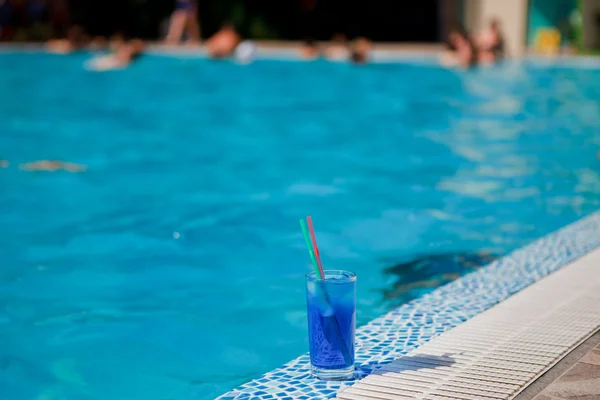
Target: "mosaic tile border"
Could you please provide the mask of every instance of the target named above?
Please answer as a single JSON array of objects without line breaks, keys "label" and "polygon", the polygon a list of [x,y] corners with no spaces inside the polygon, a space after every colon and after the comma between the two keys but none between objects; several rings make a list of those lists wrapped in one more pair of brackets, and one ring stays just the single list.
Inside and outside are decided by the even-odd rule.
[{"label": "mosaic tile border", "polygon": [[[407,353],[442,333],[473,317],[551,273],[600,246],[600,210],[482,268],[398,308],[358,329],[356,341],[356,363],[359,377],[366,376],[380,363],[386,363]],[[278,368],[219,397],[218,400],[249,400],[254,399],[289,400],[293,399],[308,400],[333,398],[340,389],[349,386],[354,382],[323,382],[310,377],[308,353]]]}]

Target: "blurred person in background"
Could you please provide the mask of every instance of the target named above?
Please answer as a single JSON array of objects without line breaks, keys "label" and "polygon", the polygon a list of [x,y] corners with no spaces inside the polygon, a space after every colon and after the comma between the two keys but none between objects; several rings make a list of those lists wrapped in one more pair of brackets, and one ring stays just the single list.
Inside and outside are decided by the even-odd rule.
[{"label": "blurred person in background", "polygon": [[337,33],[333,35],[333,36],[330,44],[325,51],[325,55],[328,59],[333,60],[344,60],[348,59],[349,52],[348,47],[347,40],[346,36],[342,33]]},{"label": "blurred person in background", "polygon": [[92,51],[102,51],[108,49],[108,43],[105,37],[101,36],[95,36],[90,42],[88,48]]},{"label": "blurred person in background", "polygon": [[351,50],[350,59],[353,63],[358,64],[363,64],[368,62],[369,58],[369,54],[372,48],[371,44],[369,40],[365,38],[358,38],[353,45]]},{"label": "blurred person in background", "polygon": [[504,39],[499,20],[494,18],[490,22],[488,28],[479,34],[477,38],[478,58],[480,64],[489,65],[499,61],[504,57]]},{"label": "blurred person in background", "polygon": [[317,42],[311,38],[307,38],[303,43],[299,50],[301,58],[305,60],[313,60],[317,58],[321,55],[319,47]]},{"label": "blurred person in background", "polygon": [[319,13],[317,12],[318,0],[300,0],[298,4],[297,30],[304,39],[303,43],[299,50],[301,59],[311,60],[321,55],[317,44],[314,39],[318,35],[319,19]]},{"label": "blurred person in background", "polygon": [[122,32],[117,32],[111,36],[108,45],[109,51],[114,53],[118,51],[120,47],[126,43],[126,41],[124,35]]},{"label": "blurred person in background", "polygon": [[139,39],[135,39],[128,42],[122,43],[113,53],[92,59],[86,66],[88,69],[96,71],[103,71],[124,69],[131,65],[135,61],[143,54],[145,47],[145,43]]},{"label": "blurred person in background", "polygon": [[200,29],[197,14],[197,0],[176,0],[175,10],[172,15],[166,39],[167,44],[178,44],[185,36],[190,44],[195,44],[200,42]]},{"label": "blurred person in background", "polygon": [[76,25],[69,28],[66,39],[52,39],[47,42],[47,48],[49,52],[60,54],[67,54],[82,50],[89,44],[89,38],[82,27]]},{"label": "blurred person in background", "polygon": [[448,67],[458,67],[466,69],[470,68],[476,65],[478,58],[476,48],[465,30],[461,28],[458,28],[451,31],[449,35],[448,50],[442,59],[442,64]]},{"label": "blurred person in background", "polygon": [[235,29],[232,23],[225,23],[219,31],[215,33],[212,37],[208,39],[206,45],[208,53],[211,58],[217,58],[217,59],[229,57],[233,55],[238,45],[241,43],[242,39]]}]

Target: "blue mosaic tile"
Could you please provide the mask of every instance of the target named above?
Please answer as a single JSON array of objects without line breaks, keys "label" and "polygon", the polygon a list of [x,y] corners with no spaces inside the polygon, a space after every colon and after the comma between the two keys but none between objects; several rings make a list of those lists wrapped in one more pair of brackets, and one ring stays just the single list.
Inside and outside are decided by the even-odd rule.
[{"label": "blue mosaic tile", "polygon": [[[426,343],[435,337],[473,317],[599,246],[600,242],[600,212],[597,212],[506,256],[482,268],[396,309],[358,329],[356,335],[356,378],[360,379],[377,369],[379,364],[391,361]],[[340,382],[325,382],[312,378],[309,373],[309,358],[307,353],[281,367],[218,398],[219,400],[266,399],[307,399],[311,400],[333,398],[338,391],[352,385],[356,381]]]}]

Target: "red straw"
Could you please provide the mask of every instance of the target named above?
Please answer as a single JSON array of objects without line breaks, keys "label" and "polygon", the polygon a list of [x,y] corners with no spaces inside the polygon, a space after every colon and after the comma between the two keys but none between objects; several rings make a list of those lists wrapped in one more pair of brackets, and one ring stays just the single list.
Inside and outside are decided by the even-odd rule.
[{"label": "red straw", "polygon": [[314,253],[317,260],[319,270],[321,277],[321,279],[325,280],[324,271],[322,265],[318,248],[312,220],[310,216],[307,216],[307,221],[314,249]]}]

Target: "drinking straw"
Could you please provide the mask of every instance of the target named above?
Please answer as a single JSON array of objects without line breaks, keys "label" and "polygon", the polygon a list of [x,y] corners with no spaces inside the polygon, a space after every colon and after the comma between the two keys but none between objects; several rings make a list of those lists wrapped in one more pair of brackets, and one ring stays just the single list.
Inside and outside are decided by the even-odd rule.
[{"label": "drinking straw", "polygon": [[320,270],[319,270],[315,255],[309,238],[309,233],[304,220],[300,218],[300,223],[306,244],[313,266],[316,275],[319,276],[320,274]]},{"label": "drinking straw", "polygon": [[321,279],[325,279],[324,272],[322,265],[318,248],[312,220],[310,216],[307,216],[307,220],[309,229],[311,236],[314,249],[314,253],[318,264],[318,268],[320,273]]}]

